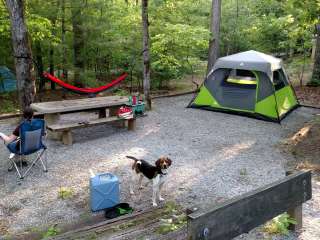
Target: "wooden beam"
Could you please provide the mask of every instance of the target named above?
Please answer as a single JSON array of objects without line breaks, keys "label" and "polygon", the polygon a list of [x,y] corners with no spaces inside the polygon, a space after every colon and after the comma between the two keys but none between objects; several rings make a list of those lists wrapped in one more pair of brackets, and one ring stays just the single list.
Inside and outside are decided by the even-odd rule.
[{"label": "wooden beam", "polygon": [[126,120],[121,118],[115,117],[110,117],[106,118],[101,118],[83,122],[76,122],[66,123],[48,124],[46,128],[52,131],[63,131],[71,129],[84,128],[85,128],[89,126],[93,126],[102,125],[113,122],[125,121]]},{"label": "wooden beam", "polygon": [[113,107],[119,107],[128,104],[128,97],[120,96],[108,96],[106,97],[102,97],[82,99],[78,99],[58,101],[47,102],[35,103],[31,104],[32,109],[40,113],[63,113],[81,111]]},{"label": "wooden beam", "polygon": [[220,240],[231,239],[243,233],[245,233],[286,211],[300,206],[312,197],[311,178],[311,171],[295,173],[283,179],[235,198],[216,206],[210,205],[199,207],[195,207],[196,210],[188,215],[188,240],[201,239],[218,239]]}]

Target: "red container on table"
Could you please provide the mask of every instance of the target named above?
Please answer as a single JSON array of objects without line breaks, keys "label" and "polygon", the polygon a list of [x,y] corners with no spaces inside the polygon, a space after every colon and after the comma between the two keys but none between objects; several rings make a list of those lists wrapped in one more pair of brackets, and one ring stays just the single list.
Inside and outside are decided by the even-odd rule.
[{"label": "red container on table", "polygon": [[136,96],[132,96],[132,105],[136,105],[137,103],[137,97]]}]

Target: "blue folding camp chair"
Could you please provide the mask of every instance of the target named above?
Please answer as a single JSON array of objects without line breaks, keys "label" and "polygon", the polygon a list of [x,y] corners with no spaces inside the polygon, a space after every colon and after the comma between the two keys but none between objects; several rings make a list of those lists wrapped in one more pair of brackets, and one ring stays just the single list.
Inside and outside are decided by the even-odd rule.
[{"label": "blue folding camp chair", "polygon": [[[38,162],[40,162],[44,171],[47,172],[47,163],[42,157],[45,152],[47,148],[43,142],[45,135],[45,121],[41,119],[32,119],[31,121],[25,120],[20,126],[20,134],[19,139],[7,145],[7,147],[11,153],[9,157],[11,164],[11,168],[15,168],[21,180],[23,179]],[[33,154],[33,153],[37,153],[36,157],[31,163],[31,164],[23,174],[22,169],[22,156]],[[14,158],[15,155],[19,155],[21,161],[16,162]]]}]

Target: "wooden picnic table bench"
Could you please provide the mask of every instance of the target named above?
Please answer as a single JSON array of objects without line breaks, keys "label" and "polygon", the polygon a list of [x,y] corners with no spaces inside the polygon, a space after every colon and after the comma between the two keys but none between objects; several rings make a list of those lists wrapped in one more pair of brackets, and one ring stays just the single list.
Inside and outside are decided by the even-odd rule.
[{"label": "wooden picnic table bench", "polygon": [[[91,98],[83,99],[69,100],[35,103],[31,104],[31,108],[39,114],[43,114],[47,127],[51,132],[56,134],[51,134],[51,137],[61,139],[63,143],[69,145],[73,142],[72,138],[72,134],[71,130],[81,128],[117,122],[128,123],[128,130],[135,130],[135,118],[129,119],[118,118],[116,115],[118,109],[128,103],[128,97],[120,96],[109,96],[105,97]],[[96,119],[85,121],[76,121],[69,123],[59,123],[61,113],[62,114],[72,113],[79,112],[86,112],[88,111],[98,111],[99,113],[98,119]],[[109,111],[109,115],[107,118],[107,108]]]}]

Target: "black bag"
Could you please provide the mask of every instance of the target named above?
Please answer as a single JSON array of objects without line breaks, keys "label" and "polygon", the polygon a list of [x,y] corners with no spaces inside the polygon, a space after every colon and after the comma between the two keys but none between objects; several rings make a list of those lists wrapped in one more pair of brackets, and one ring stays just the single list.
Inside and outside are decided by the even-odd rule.
[{"label": "black bag", "polygon": [[133,211],[133,207],[132,209],[128,203],[120,203],[116,205],[115,206],[110,208],[104,209],[105,213],[105,217],[108,219],[112,219],[126,214],[134,212]]}]

